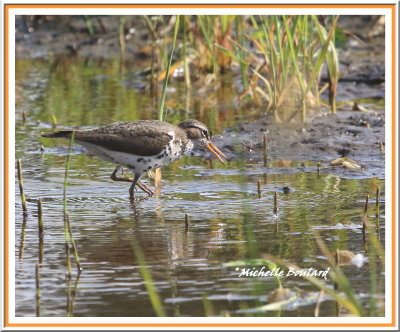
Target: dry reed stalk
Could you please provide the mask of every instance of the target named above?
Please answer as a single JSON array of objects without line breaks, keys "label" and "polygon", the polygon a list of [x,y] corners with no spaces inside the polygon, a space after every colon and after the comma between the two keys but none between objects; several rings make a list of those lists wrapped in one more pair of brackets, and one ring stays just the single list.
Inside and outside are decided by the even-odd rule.
[{"label": "dry reed stalk", "polygon": [[18,159],[17,160],[18,179],[20,194],[21,198],[21,202],[23,211],[23,215],[26,216],[28,215],[28,212],[26,204],[26,198],[24,193],[24,189],[22,173],[22,168],[21,161],[22,160]]}]

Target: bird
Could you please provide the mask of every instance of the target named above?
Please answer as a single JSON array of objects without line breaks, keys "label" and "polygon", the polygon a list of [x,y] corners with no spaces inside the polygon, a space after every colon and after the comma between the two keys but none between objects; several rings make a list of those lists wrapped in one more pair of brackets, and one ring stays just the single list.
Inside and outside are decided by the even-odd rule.
[{"label": "bird", "polygon": [[[105,161],[117,164],[110,177],[114,181],[122,181],[131,183],[129,191],[130,197],[134,198],[136,185],[150,197],[154,195],[153,191],[139,179],[149,171],[168,165],[183,156],[188,154],[195,148],[207,148],[222,164],[228,159],[222,151],[211,142],[211,134],[206,125],[196,119],[188,119],[175,126],[167,122],[156,120],[143,120],[115,123],[105,126],[92,129],[78,130],[63,130],[41,134],[45,138],[64,138],[69,139],[73,136],[75,142],[83,146],[90,152]],[[117,176],[118,171],[124,167],[128,169],[134,174],[133,179]]]}]

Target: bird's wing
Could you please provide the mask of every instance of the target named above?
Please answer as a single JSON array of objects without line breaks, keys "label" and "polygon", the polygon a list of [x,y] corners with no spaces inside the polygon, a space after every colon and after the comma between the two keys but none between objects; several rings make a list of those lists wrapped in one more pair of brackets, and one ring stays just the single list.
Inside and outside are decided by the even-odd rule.
[{"label": "bird's wing", "polygon": [[[165,122],[151,121],[137,121],[133,122],[118,123],[103,127],[91,130],[77,131],[75,135],[75,140],[79,143],[80,141],[98,145],[113,151],[129,153],[141,156],[150,156],[159,154],[173,138],[173,135],[168,134],[174,127]],[[157,122],[157,130],[154,130],[154,123]]]}]

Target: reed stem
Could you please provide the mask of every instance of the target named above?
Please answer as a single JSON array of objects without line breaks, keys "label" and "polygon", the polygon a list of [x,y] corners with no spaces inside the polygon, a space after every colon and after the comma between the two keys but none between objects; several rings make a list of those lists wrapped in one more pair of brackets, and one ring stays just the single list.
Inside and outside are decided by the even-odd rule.
[{"label": "reed stem", "polygon": [[43,199],[39,198],[38,203],[38,225],[39,245],[39,262],[40,264],[43,262],[43,258],[44,238],[44,228],[42,212],[42,200]]},{"label": "reed stem", "polygon": [[261,198],[262,194],[262,190],[261,181],[259,178],[257,183],[258,193],[258,197]]},{"label": "reed stem", "polygon": [[[184,71],[185,79],[186,89],[189,90],[191,86],[191,79],[190,75],[189,64],[187,60],[187,52],[186,48],[187,40],[187,27],[186,16],[184,15],[182,16],[183,34],[183,44],[182,51],[183,55],[182,55],[184,63]],[[190,20],[189,23],[190,25]]]},{"label": "reed stem", "polygon": [[377,187],[376,192],[376,218],[379,218],[380,210],[380,187]]},{"label": "reed stem", "polygon": [[369,195],[367,195],[366,198],[363,215],[362,220],[362,229],[363,241],[365,249],[365,251],[367,251],[367,247],[366,236],[368,225],[368,219],[367,215],[368,209]]},{"label": "reed stem", "polygon": [[75,263],[76,261],[78,273],[79,275],[82,271],[80,260],[78,253],[77,245],[75,240],[73,236],[70,220],[69,214],[70,213],[66,212],[66,219],[68,230],[70,241],[71,242],[74,253]]},{"label": "reed stem", "polygon": [[161,98],[158,113],[158,120],[164,120],[165,118],[164,106],[165,104],[167,85],[168,85],[169,73],[175,48],[176,41],[179,29],[180,16],[178,15],[177,14],[175,23],[173,39],[171,52],[169,57],[167,61],[167,63],[163,85]]},{"label": "reed stem", "polygon": [[24,109],[22,112],[22,123],[24,127],[26,123],[26,113]]},{"label": "reed stem", "polygon": [[126,57],[126,52],[125,33],[124,34],[125,27],[125,17],[123,16],[119,16],[119,43],[120,55],[120,59],[122,63],[125,61]]},{"label": "reed stem", "polygon": [[185,215],[185,230],[187,233],[189,226],[189,217],[187,213]]},{"label": "reed stem", "polygon": [[24,251],[25,244],[24,246],[25,240],[26,230],[27,220],[27,216],[23,216],[23,220],[22,222],[20,238],[19,251],[19,256],[18,254],[19,259],[22,259]]},{"label": "reed stem", "polygon": [[239,63],[241,71],[241,77],[242,81],[243,91],[247,90],[248,86],[248,83],[246,73],[246,67],[247,67],[244,60],[244,51],[241,49],[244,48],[244,34],[243,21],[244,21],[241,16],[237,16],[235,17],[236,27],[236,34],[238,42],[242,47],[237,50],[239,59],[243,59]]},{"label": "reed stem", "polygon": [[83,18],[87,29],[89,34],[91,35],[89,36],[93,36],[95,34],[95,30],[94,30],[92,21],[90,16],[88,15],[83,15]]},{"label": "reed stem", "polygon": [[369,195],[366,195],[366,199],[364,207],[364,216],[368,216],[367,215],[369,200]]},{"label": "reed stem", "polygon": [[66,250],[67,268],[67,279],[70,279],[72,277],[71,262],[70,254],[69,249],[70,236],[69,233],[67,217],[67,200],[66,195],[67,191],[68,181],[67,182],[68,177],[70,161],[70,157],[72,152],[72,148],[74,140],[75,135],[75,131],[73,129],[69,143],[68,153],[65,168],[64,182],[63,191],[63,206],[64,226],[65,246]]},{"label": "reed stem", "polygon": [[22,173],[22,168],[21,161],[22,160],[18,159],[17,160],[18,179],[20,194],[21,198],[21,202],[23,211],[23,215],[27,217],[28,213],[26,202],[26,198],[24,192],[24,187]]},{"label": "reed stem", "polygon": [[264,167],[267,167],[268,155],[268,138],[267,134],[264,134],[263,139],[263,155]]},{"label": "reed stem", "polygon": [[39,269],[39,265],[40,264],[36,263],[35,268],[35,303],[36,313],[36,317],[39,317],[40,315],[40,278]]},{"label": "reed stem", "polygon": [[42,239],[43,237],[44,226],[43,221],[43,215],[42,210],[43,212],[42,205],[42,200],[40,197],[38,200],[38,223],[39,235]]},{"label": "reed stem", "polygon": [[70,254],[69,242],[67,241],[65,241],[66,258],[67,260],[67,271],[66,276],[67,280],[70,280],[72,277],[72,270]]},{"label": "reed stem", "polygon": [[277,195],[277,191],[274,191],[274,215],[277,215],[278,214],[278,210]]},{"label": "reed stem", "polygon": [[74,313],[74,301],[78,291],[78,287],[80,276],[79,272],[75,279],[74,283],[74,287],[72,289],[72,280],[70,279],[67,280],[67,309],[67,317],[73,317]]}]

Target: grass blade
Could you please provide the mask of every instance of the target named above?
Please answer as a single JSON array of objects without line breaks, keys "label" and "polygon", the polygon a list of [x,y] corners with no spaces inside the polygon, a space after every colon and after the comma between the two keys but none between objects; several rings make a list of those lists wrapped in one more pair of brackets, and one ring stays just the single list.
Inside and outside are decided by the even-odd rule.
[{"label": "grass blade", "polygon": [[132,244],[132,249],[137,261],[140,271],[143,280],[147,291],[149,295],[150,301],[155,312],[158,317],[165,317],[166,314],[162,305],[162,302],[159,296],[155,287],[153,279],[149,270],[146,264],[144,256],[142,251],[139,245],[135,243]]},{"label": "grass blade", "polygon": [[165,105],[166,93],[170,71],[171,65],[175,47],[177,37],[179,29],[180,16],[178,15],[177,14],[175,23],[173,39],[171,52],[167,62],[164,81],[163,80],[163,85],[161,98],[158,113],[158,119],[160,120],[164,120],[165,118],[164,105]]}]

